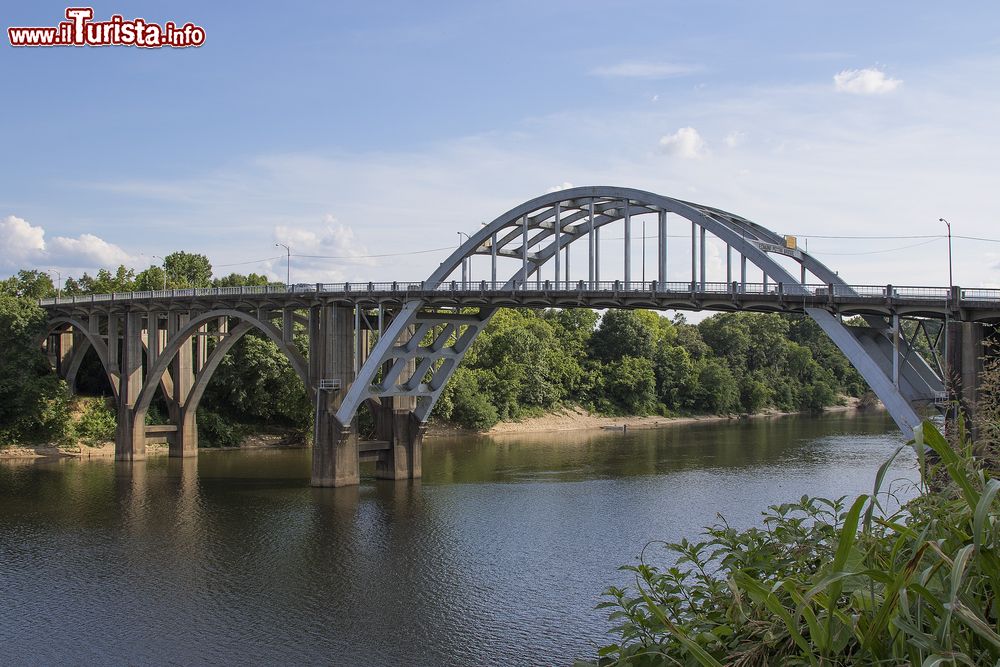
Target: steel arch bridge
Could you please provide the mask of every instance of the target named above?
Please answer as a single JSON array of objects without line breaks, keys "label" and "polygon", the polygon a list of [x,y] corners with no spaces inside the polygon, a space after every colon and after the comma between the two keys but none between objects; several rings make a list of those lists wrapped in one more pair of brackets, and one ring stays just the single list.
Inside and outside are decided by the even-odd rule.
[{"label": "steel arch bridge", "polygon": [[[625,187],[579,187],[546,194],[512,208],[470,235],[425,281],[172,290],[42,300],[51,317],[45,345],[56,368],[72,384],[84,352],[93,348],[106,371],[118,405],[117,459],[143,459],[148,435],[172,430],[171,455],[192,456],[197,450],[196,410],[200,397],[222,357],[242,335],[255,330],[273,341],[289,360],[316,406],[312,482],[319,487],[358,484],[358,460],[376,460],[376,476],[394,479],[421,477],[421,443],[426,422],[449,378],[497,309],[504,306],[748,310],[806,313],[813,318],[864,377],[905,435],[921,422],[917,408],[940,399],[944,392],[943,367],[924,328],[933,357],[928,363],[901,332],[900,316],[976,322],[1000,320],[1000,289],[855,287],[783,236],[739,216],[712,207]],[[145,414],[156,391],[163,392],[174,427],[145,427]],[[358,441],[356,417],[363,405],[376,414],[376,440]],[[844,326],[842,314],[861,314],[869,326]],[[296,330],[308,335],[308,353],[294,345]],[[646,241],[653,243],[652,271],[646,276]],[[487,279],[473,280],[473,270],[487,271]]]},{"label": "steel arch bridge", "polygon": [[[733,251],[739,255],[740,286],[746,286],[748,262],[761,271],[765,292],[769,281],[787,297],[805,296],[808,275],[840,292],[854,291],[833,271],[803,250],[787,247],[786,238],[741,217],[718,209],[635,189],[619,187],[579,187],[542,195],[505,212],[474,234],[433,272],[421,289],[434,290],[460,273],[462,285],[469,286],[470,259],[479,256],[489,257],[490,287],[501,292],[530,289],[534,277],[536,290],[542,287],[542,269],[551,264],[554,279],[546,281],[548,288],[597,288],[601,283],[600,234],[610,227],[621,226],[623,235],[622,272],[617,282],[625,293],[633,288],[634,219],[645,214],[656,218],[656,282],[668,286],[668,215],[673,214],[691,223],[691,284],[706,287],[706,240],[709,234],[725,243],[727,286],[733,282]],[[425,422],[449,377],[497,308],[487,305],[476,315],[427,316],[424,298],[409,299],[379,340],[335,414],[338,422],[348,424],[361,403],[369,397],[407,396],[416,398],[415,417]],[[912,403],[933,400],[945,387],[926,361],[908,350],[895,378],[885,372],[886,346],[893,345],[889,338],[867,332],[860,338],[827,310],[816,306],[804,308],[855,366],[882,401],[900,428],[908,434],[921,421]],[[575,283],[570,278],[570,248],[579,243],[587,248],[586,278]],[[788,258],[800,268],[797,277],[773,256]],[[503,257],[515,260],[514,268],[499,265]],[[431,344],[421,343],[430,334]]]}]

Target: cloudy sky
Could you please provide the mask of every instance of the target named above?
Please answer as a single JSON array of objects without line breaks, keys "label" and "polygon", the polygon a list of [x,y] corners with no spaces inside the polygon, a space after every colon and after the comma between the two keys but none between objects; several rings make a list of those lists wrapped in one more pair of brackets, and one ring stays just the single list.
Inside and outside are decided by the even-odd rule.
[{"label": "cloudy sky", "polygon": [[[194,22],[206,28],[207,42],[198,49],[73,48],[1,50],[0,274],[23,268],[58,269],[64,276],[125,263],[140,269],[175,249],[206,253],[219,273],[257,271],[284,278],[283,241],[299,256],[292,259],[292,281],[423,278],[436,267],[459,236],[526,199],[566,185],[625,185],[718,206],[808,242],[810,250],[852,283],[947,284],[947,252],[941,216],[952,221],[955,238],[955,283],[1000,287],[1000,19],[997,3],[885,2],[528,2],[286,2],[276,6],[242,2],[116,2],[94,6],[98,20],[116,13],[157,22]],[[61,21],[66,5],[40,0],[4,11],[4,26],[47,26]]]}]

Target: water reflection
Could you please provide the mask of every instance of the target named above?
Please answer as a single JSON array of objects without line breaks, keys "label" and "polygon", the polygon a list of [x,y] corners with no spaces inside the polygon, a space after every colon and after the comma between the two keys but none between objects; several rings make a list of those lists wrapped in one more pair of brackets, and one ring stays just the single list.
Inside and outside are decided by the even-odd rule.
[{"label": "water reflection", "polygon": [[[0,584],[0,659],[7,663],[66,662],[328,662],[373,664],[568,663],[576,656],[592,654],[608,623],[592,608],[605,585],[623,582],[615,567],[633,560],[647,540],[692,537],[720,511],[737,526],[757,522],[762,507],[807,493],[831,496],[869,491],[875,469],[901,442],[887,417],[878,414],[691,425],[654,431],[561,433],[526,437],[428,439],[424,452],[424,480],[392,482],[365,479],[360,488],[310,489],[308,451],[202,452],[198,459],[151,458],[145,462],[61,461],[0,465]],[[912,480],[912,457],[907,454],[895,464],[893,476]]]}]

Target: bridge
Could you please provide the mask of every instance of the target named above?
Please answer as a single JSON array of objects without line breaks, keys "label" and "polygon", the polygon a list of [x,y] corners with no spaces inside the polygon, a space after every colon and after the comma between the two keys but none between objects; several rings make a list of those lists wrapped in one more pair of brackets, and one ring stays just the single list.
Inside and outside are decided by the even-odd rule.
[{"label": "bridge", "polygon": [[[85,353],[93,349],[107,374],[118,408],[116,459],[144,459],[147,440],[166,439],[171,457],[197,455],[197,406],[220,360],[244,334],[256,330],[271,340],[286,356],[315,404],[312,485],[345,486],[359,483],[359,461],[376,461],[376,477],[392,480],[421,477],[421,443],[427,420],[448,379],[497,308],[634,308],[804,313],[816,321],[867,381],[905,435],[920,423],[919,409],[947,398],[945,375],[955,375],[948,387],[969,405],[974,403],[982,351],[983,323],[1000,322],[1000,290],[935,287],[851,285],[788,238],[726,211],[639,190],[617,187],[579,187],[546,194],[511,209],[474,233],[425,280],[151,291],[46,299],[40,303],[49,313],[48,331],[40,342],[55,368],[73,387]],[[158,390],[167,404],[171,425],[146,426],[146,414]],[[365,405],[376,418],[375,439],[359,441],[356,413]],[[650,275],[646,275],[647,240],[655,244]],[[845,326],[843,316],[861,316],[865,326]],[[305,332],[309,345],[304,350],[295,343],[295,332]],[[927,360],[916,351],[918,336],[931,352]],[[907,335],[900,322],[907,317],[918,322]],[[926,326],[937,318],[944,326]],[[474,280],[476,269],[487,279]]]}]

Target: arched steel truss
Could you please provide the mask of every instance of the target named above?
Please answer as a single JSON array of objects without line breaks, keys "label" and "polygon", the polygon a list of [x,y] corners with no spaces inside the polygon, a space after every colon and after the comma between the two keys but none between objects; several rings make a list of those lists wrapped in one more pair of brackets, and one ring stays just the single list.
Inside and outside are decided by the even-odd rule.
[{"label": "arched steel truss", "polygon": [[[745,284],[747,262],[761,270],[765,280],[780,284],[785,295],[803,294],[807,273],[838,289],[849,289],[839,275],[801,249],[788,249],[783,236],[734,214],[710,207],[635,189],[619,187],[579,187],[546,194],[519,205],[486,224],[434,271],[425,283],[428,289],[436,288],[458,272],[467,280],[467,261],[473,256],[490,257],[490,282],[507,290],[527,289],[533,275],[539,285],[542,267],[553,263],[556,290],[564,279],[568,285],[569,245],[582,242],[588,246],[587,280],[581,281],[592,288],[601,280],[600,233],[608,225],[621,225],[624,233],[623,275],[617,276],[625,290],[632,288],[632,217],[645,214],[657,216],[657,281],[667,283],[667,215],[674,214],[692,224],[692,283],[705,281],[705,238],[708,233],[727,245],[727,282],[732,279],[732,251],[739,254],[741,279]],[[375,344],[335,414],[339,423],[350,424],[359,406],[368,399],[398,396],[416,397],[415,417],[425,422],[447,381],[497,308],[487,306],[474,313],[428,311],[426,301],[416,298],[406,302]],[[853,331],[825,309],[807,307],[806,312],[819,324],[868,382],[905,434],[921,422],[912,403],[927,401],[944,387],[923,359],[907,350],[905,367],[888,373],[886,364],[899,364],[898,359],[889,362],[884,347],[890,343],[883,323],[872,320],[873,329],[863,332]],[[788,256],[800,266],[800,276],[793,276],[773,255]],[[512,274],[498,276],[499,261],[505,258],[520,262]],[[699,265],[694,238],[701,237],[700,276],[694,268]]]}]

